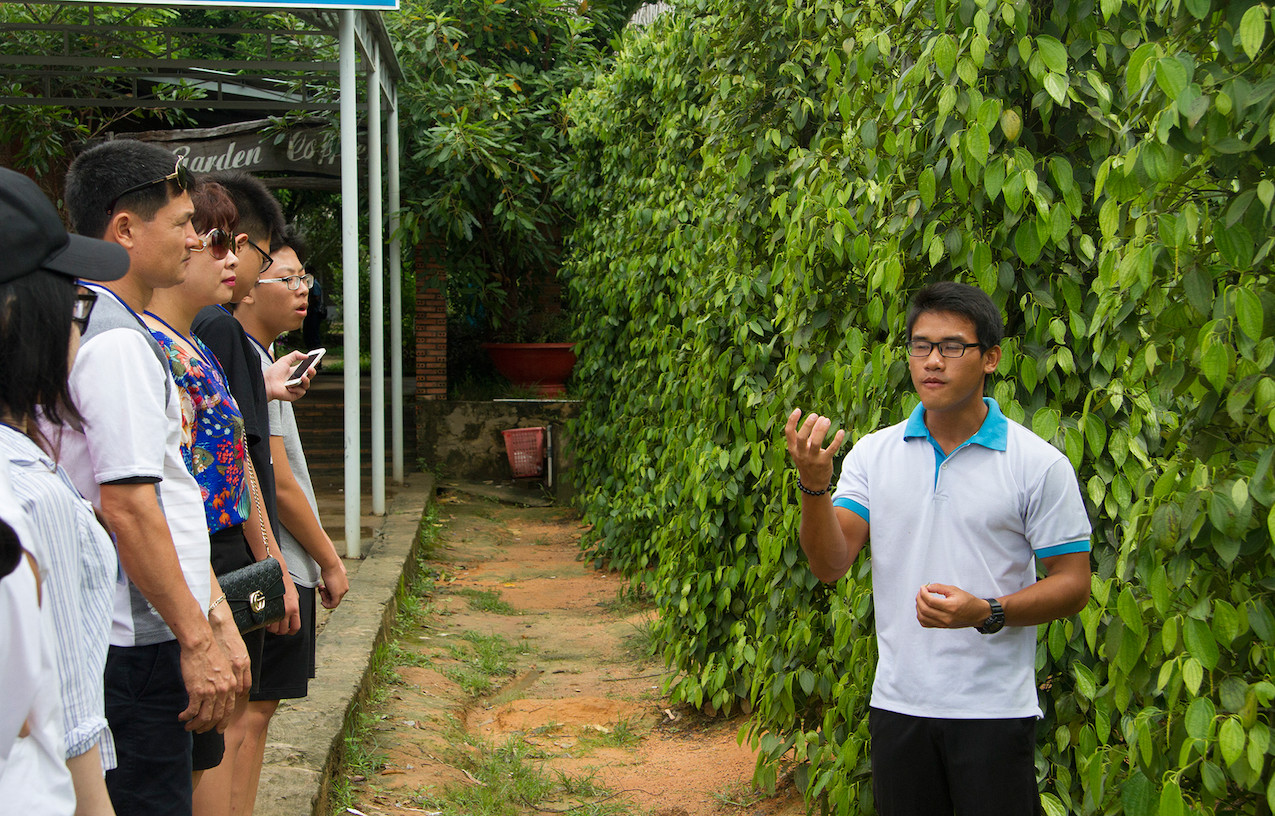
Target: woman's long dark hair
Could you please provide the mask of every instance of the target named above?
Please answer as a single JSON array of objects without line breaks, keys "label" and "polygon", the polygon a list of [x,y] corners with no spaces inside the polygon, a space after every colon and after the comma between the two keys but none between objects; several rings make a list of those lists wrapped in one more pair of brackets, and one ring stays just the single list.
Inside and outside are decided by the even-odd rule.
[{"label": "woman's long dark hair", "polygon": [[39,414],[52,425],[78,424],[83,421],[71,398],[68,383],[68,357],[76,284],[67,276],[43,270],[37,271],[0,285],[0,408],[11,417],[30,422]]}]

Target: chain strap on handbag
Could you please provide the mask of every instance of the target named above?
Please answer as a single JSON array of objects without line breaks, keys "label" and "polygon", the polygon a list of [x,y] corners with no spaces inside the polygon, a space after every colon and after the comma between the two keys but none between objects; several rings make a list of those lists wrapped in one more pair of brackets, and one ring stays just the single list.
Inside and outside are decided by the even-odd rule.
[{"label": "chain strap on handbag", "polygon": [[257,504],[257,483],[248,452],[245,433],[243,438],[244,466],[249,483],[250,500],[256,512],[267,557],[248,566],[217,576],[240,633],[246,633],[261,628],[283,619],[286,615],[284,600],[285,589],[281,564],[269,552],[263,509]]}]

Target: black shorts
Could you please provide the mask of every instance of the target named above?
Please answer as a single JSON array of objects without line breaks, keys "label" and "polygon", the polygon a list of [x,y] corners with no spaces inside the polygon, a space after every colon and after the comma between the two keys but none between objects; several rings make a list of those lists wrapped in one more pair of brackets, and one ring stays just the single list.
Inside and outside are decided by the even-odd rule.
[{"label": "black shorts", "polygon": [[1042,812],[1035,771],[1036,718],[988,719],[944,719],[910,716],[871,707],[869,714],[873,794],[879,816],[950,816],[955,813],[972,816],[1037,816]]},{"label": "black shorts", "polygon": [[118,766],[105,774],[106,785],[117,814],[154,814],[158,816],[191,816],[191,737],[178,717],[189,701],[180,666],[180,648],[175,640],[147,646],[109,646],[104,673],[105,713],[116,744]]},{"label": "black shorts", "polygon": [[301,623],[299,631],[292,635],[280,636],[268,633],[265,637],[260,680],[250,697],[251,701],[262,701],[303,698],[308,695],[308,681],[316,675],[316,611],[317,589],[297,585]]}]

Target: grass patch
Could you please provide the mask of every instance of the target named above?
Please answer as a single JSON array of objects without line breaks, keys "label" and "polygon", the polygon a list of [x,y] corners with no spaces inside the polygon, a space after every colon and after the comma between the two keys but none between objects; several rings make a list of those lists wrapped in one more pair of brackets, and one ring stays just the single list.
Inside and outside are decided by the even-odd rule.
[{"label": "grass patch", "polygon": [[499,635],[484,635],[468,631],[460,637],[464,642],[449,645],[449,654],[459,663],[441,668],[444,675],[458,684],[469,696],[481,696],[489,693],[494,689],[493,678],[512,676],[515,672],[514,655],[530,653],[527,647],[516,647]]},{"label": "grass patch", "polygon": [[512,616],[521,614],[517,609],[501,598],[501,593],[497,590],[482,590],[471,588],[454,589],[455,594],[466,598],[472,610]]},{"label": "grass patch", "polygon": [[615,615],[623,616],[654,608],[654,601],[650,593],[645,590],[644,586],[636,589],[629,583],[620,587],[614,599],[600,603],[603,609]]},{"label": "grass patch", "polygon": [[622,804],[612,801],[613,794],[598,784],[593,774],[577,777],[557,771],[546,772],[543,765],[546,753],[517,738],[495,745],[466,738],[469,750],[457,749],[449,757],[449,763],[466,771],[481,784],[460,785],[442,792],[432,791],[415,797],[416,805],[424,809],[441,812],[447,816],[520,816],[532,810],[551,813],[584,814],[588,816],[624,816],[631,811]]},{"label": "grass patch", "polygon": [[351,725],[343,738],[342,765],[333,775],[329,789],[329,796],[333,813],[343,813],[355,804],[355,786],[371,779],[385,766],[386,755],[380,752],[374,736],[374,724],[377,720],[376,716],[367,710],[365,705],[360,705],[355,711]]},{"label": "grass patch", "polygon": [[664,637],[660,630],[658,618],[653,614],[642,618],[638,623],[630,624],[631,631],[623,637],[624,650],[629,657],[640,662],[652,659],[660,653],[665,644]]},{"label": "grass patch", "polygon": [[718,791],[713,792],[712,796],[723,805],[734,808],[750,808],[767,798],[765,793],[755,788],[751,783],[744,781],[738,781]]},{"label": "grass patch", "polygon": [[627,748],[636,746],[641,741],[641,736],[635,731],[632,723],[628,720],[622,720],[606,732],[592,728],[583,729],[580,739],[580,745],[586,749],[603,748]]}]

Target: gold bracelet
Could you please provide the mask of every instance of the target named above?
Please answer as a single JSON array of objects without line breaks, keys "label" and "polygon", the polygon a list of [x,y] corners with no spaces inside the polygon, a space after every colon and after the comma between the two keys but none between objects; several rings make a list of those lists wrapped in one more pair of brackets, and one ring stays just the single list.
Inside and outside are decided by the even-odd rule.
[{"label": "gold bracelet", "polygon": [[212,602],[207,611],[209,616],[211,616],[216,607],[227,600],[227,596],[223,593],[222,595]]}]

